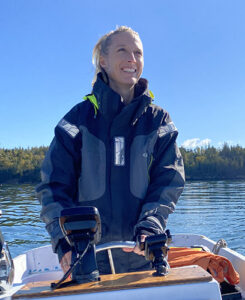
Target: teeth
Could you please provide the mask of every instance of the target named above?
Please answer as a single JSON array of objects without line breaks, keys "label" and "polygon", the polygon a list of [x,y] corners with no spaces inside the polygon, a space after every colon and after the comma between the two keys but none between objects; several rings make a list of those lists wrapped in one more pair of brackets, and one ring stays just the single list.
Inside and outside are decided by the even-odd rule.
[{"label": "teeth", "polygon": [[137,70],[129,68],[124,68],[123,71],[133,73]]}]

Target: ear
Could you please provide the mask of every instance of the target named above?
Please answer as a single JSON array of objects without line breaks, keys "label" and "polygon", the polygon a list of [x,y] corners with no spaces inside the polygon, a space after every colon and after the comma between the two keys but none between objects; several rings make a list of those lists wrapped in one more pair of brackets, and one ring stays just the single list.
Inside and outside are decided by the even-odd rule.
[{"label": "ear", "polygon": [[106,63],[106,58],[104,56],[100,56],[100,61],[99,59],[100,65],[101,67],[105,69],[107,64]]}]

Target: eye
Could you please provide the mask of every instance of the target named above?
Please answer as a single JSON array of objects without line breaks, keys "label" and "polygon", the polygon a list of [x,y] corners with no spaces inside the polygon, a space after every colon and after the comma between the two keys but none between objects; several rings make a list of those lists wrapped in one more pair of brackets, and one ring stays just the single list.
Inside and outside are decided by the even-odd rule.
[{"label": "eye", "polygon": [[120,48],[116,51],[119,52],[120,52],[123,51],[121,52],[125,51],[125,48]]},{"label": "eye", "polygon": [[135,52],[137,56],[142,56],[143,54],[140,50]]}]

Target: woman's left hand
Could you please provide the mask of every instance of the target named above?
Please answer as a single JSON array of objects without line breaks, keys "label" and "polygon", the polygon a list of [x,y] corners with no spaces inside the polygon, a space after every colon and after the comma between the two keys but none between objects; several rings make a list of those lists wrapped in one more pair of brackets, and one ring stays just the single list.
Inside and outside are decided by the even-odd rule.
[{"label": "woman's left hand", "polygon": [[[139,255],[140,255],[144,256],[145,254],[144,255],[144,250],[141,250],[139,247],[138,242],[134,248],[123,248],[121,249],[125,252],[133,252]],[[141,235],[140,238],[141,242],[144,242],[146,237],[148,236],[145,235]]]}]

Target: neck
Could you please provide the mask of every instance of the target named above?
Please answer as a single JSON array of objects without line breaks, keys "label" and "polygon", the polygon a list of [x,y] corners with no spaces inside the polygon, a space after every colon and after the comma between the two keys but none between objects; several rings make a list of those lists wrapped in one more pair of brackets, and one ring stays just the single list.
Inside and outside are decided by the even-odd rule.
[{"label": "neck", "polygon": [[130,86],[119,86],[112,81],[110,79],[109,86],[123,98],[123,103],[127,105],[128,104],[131,102],[134,96],[134,85]]}]

